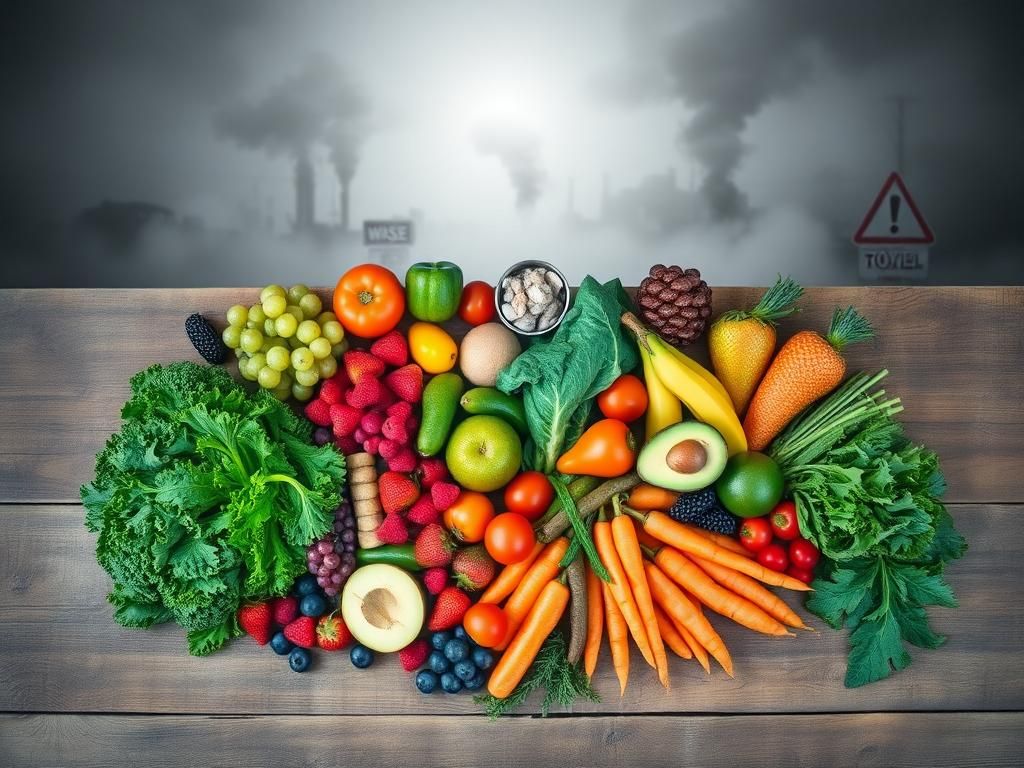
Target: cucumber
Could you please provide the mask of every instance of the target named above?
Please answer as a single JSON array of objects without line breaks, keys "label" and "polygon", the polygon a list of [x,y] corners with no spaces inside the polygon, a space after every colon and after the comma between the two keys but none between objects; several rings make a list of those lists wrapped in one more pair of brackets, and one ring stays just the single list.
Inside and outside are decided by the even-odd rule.
[{"label": "cucumber", "polygon": [[384,545],[370,549],[356,549],[356,561],[359,566],[375,564],[383,564],[392,565],[408,571],[422,571],[422,566],[416,561],[413,544],[405,544],[401,545]]},{"label": "cucumber", "polygon": [[433,376],[424,389],[422,399],[422,417],[416,441],[416,450],[422,456],[433,456],[439,453],[444,447],[450,432],[460,397],[463,392],[463,380],[458,374],[449,372]]},{"label": "cucumber", "polygon": [[496,416],[507,422],[522,436],[529,436],[529,431],[522,399],[516,396],[506,394],[493,387],[476,387],[465,392],[461,399],[460,404],[465,411],[474,415],[487,415]]}]

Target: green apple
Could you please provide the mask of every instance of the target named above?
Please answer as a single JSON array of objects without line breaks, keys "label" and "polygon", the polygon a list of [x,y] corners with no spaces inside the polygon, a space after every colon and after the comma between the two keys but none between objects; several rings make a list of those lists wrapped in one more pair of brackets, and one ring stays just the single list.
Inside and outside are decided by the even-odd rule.
[{"label": "green apple", "polygon": [[388,653],[400,650],[416,639],[423,625],[425,613],[424,597],[417,581],[404,570],[388,564],[371,564],[355,570],[346,582],[341,598],[341,613],[346,625],[358,642],[378,652]]},{"label": "green apple", "polygon": [[522,458],[522,447],[519,436],[509,424],[498,417],[486,415],[476,415],[468,418],[456,427],[449,439],[445,456],[448,469],[455,481],[465,488],[480,492],[492,492],[506,485],[519,471]]}]

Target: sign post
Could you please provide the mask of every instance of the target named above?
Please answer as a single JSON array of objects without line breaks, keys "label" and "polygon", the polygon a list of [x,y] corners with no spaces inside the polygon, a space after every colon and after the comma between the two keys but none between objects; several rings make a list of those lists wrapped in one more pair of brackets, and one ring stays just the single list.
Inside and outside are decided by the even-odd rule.
[{"label": "sign post", "polygon": [[859,272],[862,279],[869,280],[900,279],[925,280],[928,275],[928,246],[934,242],[934,236],[899,174],[893,171],[884,183],[854,236],[852,241],[859,247]]},{"label": "sign post", "polygon": [[376,262],[393,269],[409,260],[410,249],[414,241],[414,229],[412,220],[399,220],[364,220],[363,225],[364,246],[368,248],[370,261]]}]

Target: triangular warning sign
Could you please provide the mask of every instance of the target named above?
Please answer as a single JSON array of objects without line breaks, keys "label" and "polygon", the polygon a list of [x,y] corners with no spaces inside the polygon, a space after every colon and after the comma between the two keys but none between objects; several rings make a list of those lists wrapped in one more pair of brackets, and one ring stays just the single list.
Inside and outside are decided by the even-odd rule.
[{"label": "triangular warning sign", "polygon": [[929,244],[934,242],[934,235],[922,215],[899,174],[893,171],[883,185],[853,238],[854,243],[860,245],[883,244]]}]

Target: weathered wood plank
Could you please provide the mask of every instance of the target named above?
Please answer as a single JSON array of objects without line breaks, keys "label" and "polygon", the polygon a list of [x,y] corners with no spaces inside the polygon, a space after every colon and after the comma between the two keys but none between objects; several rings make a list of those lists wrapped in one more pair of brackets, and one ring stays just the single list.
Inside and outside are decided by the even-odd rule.
[{"label": "weathered wood plank", "polygon": [[[303,676],[291,673],[285,660],[243,638],[209,658],[188,657],[181,631],[172,624],[149,630],[126,630],[114,624],[104,597],[111,585],[93,559],[94,538],[82,528],[82,510],[72,506],[0,506],[0,703],[0,711],[83,712],[397,714],[467,713],[478,711],[467,696],[421,696],[393,658],[384,658],[368,671],[355,671],[345,654],[316,653],[315,669]],[[737,675],[733,681],[717,670],[710,679],[692,662],[671,661],[673,690],[665,692],[650,669],[635,662],[625,697],[620,700],[605,647],[595,681],[604,703],[580,705],[578,712],[800,712],[889,710],[1024,709],[1024,654],[1019,653],[1024,629],[1024,593],[1020,590],[1024,536],[1016,519],[1024,513],[1023,506],[953,506],[952,512],[972,547],[967,557],[948,570],[962,608],[933,611],[935,629],[950,636],[947,646],[934,652],[914,649],[914,665],[888,680],[855,690],[844,689],[846,636],[826,628],[788,640],[757,635],[718,617],[713,617],[735,659]]]},{"label": "weathered wood plank", "polygon": [[[0,290],[0,320],[6,330],[0,381],[0,501],[74,501],[80,484],[91,476],[94,456],[117,425],[130,374],[152,363],[197,358],[181,329],[184,317],[196,310],[218,320],[232,303],[254,301],[256,288],[166,290]],[[904,397],[910,434],[940,452],[948,476],[950,501],[1007,502],[1024,500],[1016,479],[1024,430],[1024,333],[1024,288],[874,288],[809,288],[802,315],[783,324],[782,337],[801,327],[824,329],[833,306],[855,304],[873,321],[880,331],[878,340],[849,348],[850,369],[888,367],[893,371],[886,388]],[[758,289],[717,288],[714,303],[719,310],[751,303]],[[456,322],[451,328],[457,335],[464,329]]]},{"label": "weathered wood plank", "polygon": [[351,716],[295,717],[254,717],[50,715],[0,716],[0,738],[5,766],[52,766],[111,768],[125,764],[151,767],[271,765],[361,766],[414,764],[426,767],[567,765],[608,766],[637,765],[653,768],[698,765],[706,768],[743,766],[926,766],[930,768],[1018,766],[1024,741],[1024,713],[954,713],[652,717],[605,716],[581,719],[512,719],[490,724],[481,718],[395,717],[384,723]]}]

